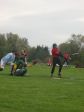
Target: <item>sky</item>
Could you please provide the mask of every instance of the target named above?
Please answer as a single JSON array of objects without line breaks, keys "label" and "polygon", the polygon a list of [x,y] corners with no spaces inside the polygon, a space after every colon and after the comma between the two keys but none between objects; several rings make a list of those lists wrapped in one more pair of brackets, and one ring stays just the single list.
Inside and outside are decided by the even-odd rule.
[{"label": "sky", "polygon": [[53,43],[55,43],[59,44],[66,41],[70,38],[73,33],[77,34],[81,34],[84,35],[84,0],[0,0],[0,33],[10,33],[8,32],[17,33],[20,37],[24,37],[28,38],[29,45],[31,46],[35,46],[39,45],[48,46],[50,47]]}]

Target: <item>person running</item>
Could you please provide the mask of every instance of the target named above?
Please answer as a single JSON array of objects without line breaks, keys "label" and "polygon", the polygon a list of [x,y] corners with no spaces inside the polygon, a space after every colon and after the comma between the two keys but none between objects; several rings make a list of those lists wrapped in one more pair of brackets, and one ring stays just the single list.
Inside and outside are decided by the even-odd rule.
[{"label": "person running", "polygon": [[61,75],[62,65],[63,67],[61,60],[60,56],[61,57],[63,57],[60,51],[57,47],[57,43],[56,45],[54,42],[53,47],[51,51],[52,55],[52,66],[51,73],[51,77],[53,77],[53,75],[55,68],[56,64],[60,65],[59,66],[58,77],[61,78],[62,73]]},{"label": "person running", "polygon": [[0,71],[4,70],[6,64],[8,64],[12,65],[15,59],[16,51],[14,49],[12,52],[7,54],[3,57],[1,58],[0,65]]}]

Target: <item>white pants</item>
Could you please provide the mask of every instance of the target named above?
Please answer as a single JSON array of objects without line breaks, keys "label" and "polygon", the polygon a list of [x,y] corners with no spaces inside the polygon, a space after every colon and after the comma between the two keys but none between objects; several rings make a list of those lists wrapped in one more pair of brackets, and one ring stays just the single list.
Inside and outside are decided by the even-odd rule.
[{"label": "white pants", "polygon": [[1,59],[0,66],[0,67],[4,69],[4,68],[6,64],[3,59]]},{"label": "white pants", "polygon": [[[1,58],[0,66],[3,70],[4,69],[6,64],[8,64],[2,59]],[[11,66],[15,63],[9,62],[11,63],[7,63],[10,65],[10,70],[11,68]]]}]

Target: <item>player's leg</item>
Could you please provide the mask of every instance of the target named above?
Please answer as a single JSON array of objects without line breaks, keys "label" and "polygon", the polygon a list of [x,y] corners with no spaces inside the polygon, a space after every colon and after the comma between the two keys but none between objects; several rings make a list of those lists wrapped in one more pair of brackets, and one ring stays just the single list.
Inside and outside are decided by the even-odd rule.
[{"label": "player's leg", "polygon": [[0,66],[0,71],[4,70],[5,64],[4,60],[1,59]]},{"label": "player's leg", "polygon": [[57,58],[57,64],[59,65],[58,76],[58,77],[62,78],[61,77],[62,73],[61,75],[62,68],[63,66],[60,58]]},{"label": "player's leg", "polygon": [[53,60],[51,72],[51,77],[52,77],[55,69],[56,63],[56,58],[53,58]]},{"label": "player's leg", "polygon": [[14,74],[17,68],[17,65],[15,63],[11,63],[10,67],[11,75],[15,75]]}]

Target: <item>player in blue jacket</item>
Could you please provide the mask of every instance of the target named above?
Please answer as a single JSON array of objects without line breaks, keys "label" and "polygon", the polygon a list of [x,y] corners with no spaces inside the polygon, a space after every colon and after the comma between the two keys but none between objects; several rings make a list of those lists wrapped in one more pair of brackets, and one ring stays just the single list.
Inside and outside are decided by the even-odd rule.
[{"label": "player in blue jacket", "polygon": [[16,51],[12,51],[12,52],[7,54],[3,57],[1,58],[0,65],[0,71],[4,70],[6,64],[8,64],[12,65],[12,63],[13,63],[15,59]]}]

